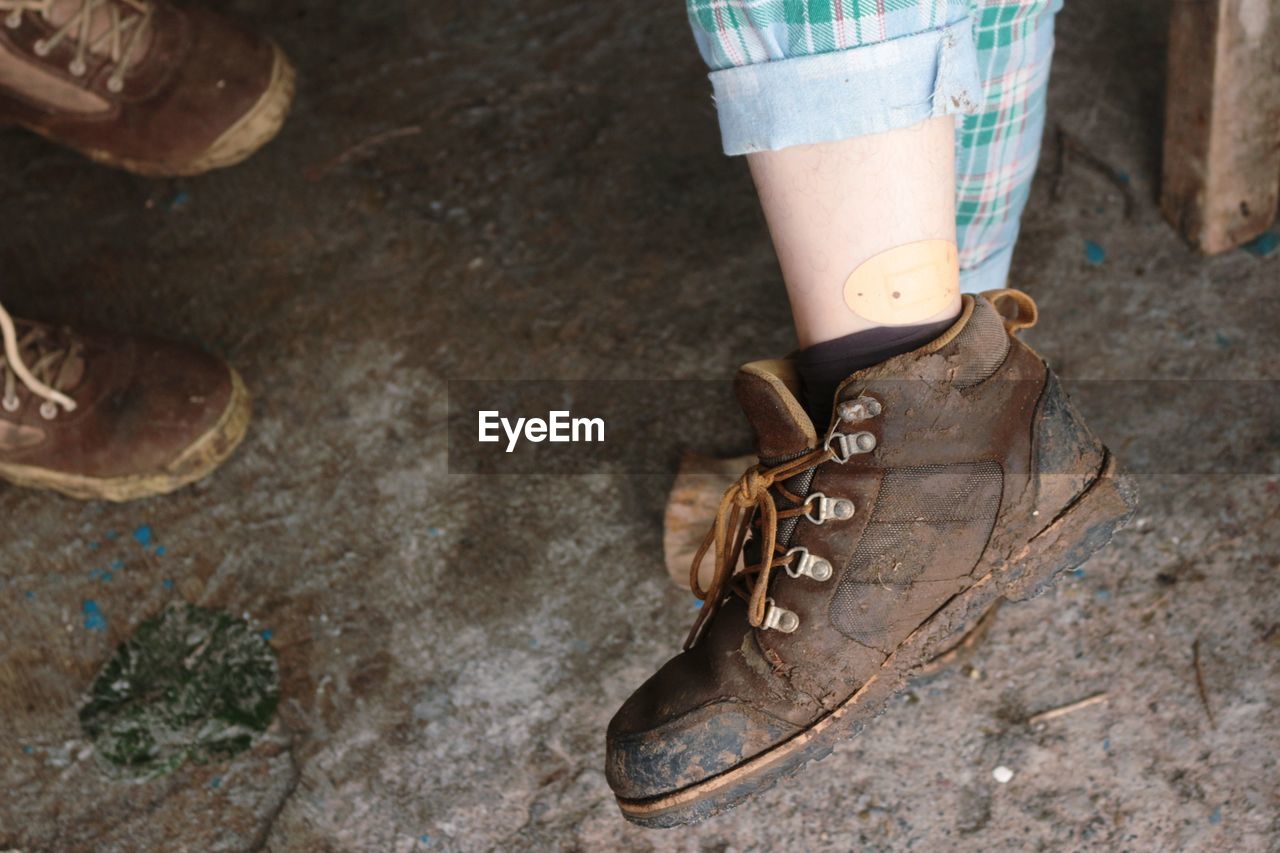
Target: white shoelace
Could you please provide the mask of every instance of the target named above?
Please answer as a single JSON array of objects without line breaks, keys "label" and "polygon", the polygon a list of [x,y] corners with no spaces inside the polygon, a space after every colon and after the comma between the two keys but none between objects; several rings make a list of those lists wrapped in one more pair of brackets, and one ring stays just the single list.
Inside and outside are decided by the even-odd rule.
[{"label": "white shoelace", "polygon": [[[76,0],[78,6],[72,15],[48,37],[35,42],[34,49],[38,56],[45,56],[64,40],[75,43],[75,55],[69,67],[72,74],[80,77],[87,72],[87,57],[90,52],[107,56],[114,67],[107,81],[108,89],[114,92],[122,91],[124,77],[129,67],[137,61],[136,52],[142,44],[152,16],[152,6],[142,0]],[[0,11],[9,11],[3,22],[12,29],[20,26],[22,13],[27,12],[39,13],[46,21],[51,20],[54,0],[0,0]],[[104,16],[105,26],[99,34],[94,35],[95,16]]]},{"label": "white shoelace", "polygon": [[3,405],[10,410],[11,401],[16,402],[17,398],[12,385],[15,377],[34,395],[53,405],[60,406],[67,412],[73,411],[76,407],[74,400],[36,378],[22,359],[17,332],[14,321],[2,304],[0,304],[0,331],[3,337],[3,357],[0,357],[0,372],[3,376],[4,384]]}]

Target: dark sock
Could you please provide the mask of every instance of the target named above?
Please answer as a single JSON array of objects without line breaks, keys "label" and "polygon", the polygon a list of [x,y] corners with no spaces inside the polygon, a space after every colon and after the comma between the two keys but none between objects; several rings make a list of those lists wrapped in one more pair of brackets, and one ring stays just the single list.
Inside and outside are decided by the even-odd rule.
[{"label": "dark sock", "polygon": [[818,434],[822,435],[829,425],[836,388],[851,374],[917,348],[936,338],[954,324],[955,316],[941,321],[922,325],[877,327],[813,345],[800,351],[794,359],[801,381],[803,406],[812,419]]}]

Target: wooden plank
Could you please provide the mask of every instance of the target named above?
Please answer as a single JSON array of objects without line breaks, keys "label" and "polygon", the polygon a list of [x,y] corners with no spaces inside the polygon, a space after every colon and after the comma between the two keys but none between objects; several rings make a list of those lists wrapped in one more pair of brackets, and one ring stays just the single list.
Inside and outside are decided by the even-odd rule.
[{"label": "wooden plank", "polygon": [[[692,559],[715,519],[722,495],[745,470],[757,461],[754,456],[718,459],[687,452],[682,458],[677,476],[670,492],[664,516],[664,553],[667,570],[672,582],[688,591]],[[698,576],[704,586],[710,583],[714,567],[714,554],[707,554]]]},{"label": "wooden plank", "polygon": [[1234,247],[1264,232],[1275,218],[1280,191],[1280,0],[1174,0],[1171,17],[1161,206],[1166,217],[1200,252],[1217,253]]}]

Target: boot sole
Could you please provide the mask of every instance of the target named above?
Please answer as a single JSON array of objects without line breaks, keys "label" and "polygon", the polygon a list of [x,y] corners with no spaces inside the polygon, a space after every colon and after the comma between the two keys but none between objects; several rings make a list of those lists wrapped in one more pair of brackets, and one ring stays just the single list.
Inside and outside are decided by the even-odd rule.
[{"label": "boot sole", "polygon": [[907,638],[884,662],[879,671],[839,707],[790,739],[732,769],[669,794],[645,799],[616,798],[624,818],[643,827],[662,828],[696,823],[727,810],[751,796],[802,770],[807,763],[827,757],[839,742],[857,735],[869,721],[883,712],[889,699],[905,687],[909,678],[919,673],[932,652],[950,639],[973,629],[1000,598],[1016,601],[1032,598],[1049,588],[1062,573],[1080,565],[1109,542],[1115,532],[1127,523],[1137,508],[1136,489],[1130,477],[1117,475],[1114,458],[1108,452],[1099,477],[1060,515],[1009,560],[954,597]]},{"label": "boot sole", "polygon": [[232,394],[227,406],[216,424],[185,449],[181,455],[161,471],[106,478],[98,478],[64,473],[38,467],[0,463],[0,478],[18,486],[54,491],[75,499],[123,502],[169,493],[205,477],[225,461],[245,437],[251,414],[251,397],[241,378],[233,368],[231,372]]},{"label": "boot sole", "polygon": [[[177,162],[144,160],[122,157],[104,149],[74,147],[80,153],[96,162],[147,177],[179,177],[194,176],[242,162],[274,138],[282,127],[296,91],[296,72],[281,49],[273,43],[273,68],[268,86],[255,105],[222,134],[209,148],[191,160]],[[24,125],[28,129],[58,144],[66,145],[44,129]]]}]

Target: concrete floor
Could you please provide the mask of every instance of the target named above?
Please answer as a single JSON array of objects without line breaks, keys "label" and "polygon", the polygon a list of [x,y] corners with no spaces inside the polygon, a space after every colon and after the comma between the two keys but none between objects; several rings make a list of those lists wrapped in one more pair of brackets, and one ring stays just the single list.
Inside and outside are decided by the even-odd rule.
[{"label": "concrete floor", "polygon": [[[678,4],[515,2],[350,3],[240,0],[233,10],[274,34],[298,62],[303,82],[295,113],[280,139],[240,168],[196,179],[155,182],[108,171],[15,130],[0,138],[0,296],[17,313],[173,336],[225,354],[257,392],[255,427],[241,452],[210,481],[167,498],[118,507],[0,488],[0,846],[36,850],[922,849],[1276,850],[1280,827],[1277,793],[1280,561],[1275,430],[1236,474],[1192,473],[1196,443],[1145,466],[1141,518],[1077,576],[1029,604],[1006,608],[970,662],[902,695],[872,729],[790,784],[704,826],[665,832],[638,831],[618,818],[602,773],[604,725],[628,692],[679,647],[693,610],[662,570],[660,517],[677,456],[655,458],[656,475],[469,476],[447,472],[447,379],[728,378],[738,362],[785,352],[793,343],[775,263],[743,164],[720,157],[711,98]],[[1190,253],[1156,213],[1165,7],[1157,0],[1073,0],[1061,17],[1050,118],[1131,178],[1137,207],[1128,219],[1116,189],[1088,168],[1069,166],[1054,197],[1048,146],[1015,262],[1014,280],[1041,301],[1034,343],[1070,379],[1275,379],[1280,356],[1280,260],[1236,252],[1207,261]],[[279,651],[283,701],[271,735],[231,763],[191,765],[152,783],[114,783],[98,769],[75,713],[94,672],[137,624],[177,597],[245,616]],[[1151,409],[1085,408],[1121,453],[1153,424],[1175,435],[1214,414],[1212,394],[1187,405],[1175,388]],[[741,449],[709,409],[681,411],[683,446],[705,451]],[[1035,727],[1025,717],[1101,691],[1109,700]],[[97,602],[106,627],[85,628],[85,601]],[[149,524],[163,555],[129,536]],[[1085,263],[1086,239],[1106,249],[1101,265]],[[109,559],[121,564],[108,583],[90,570]]]}]

